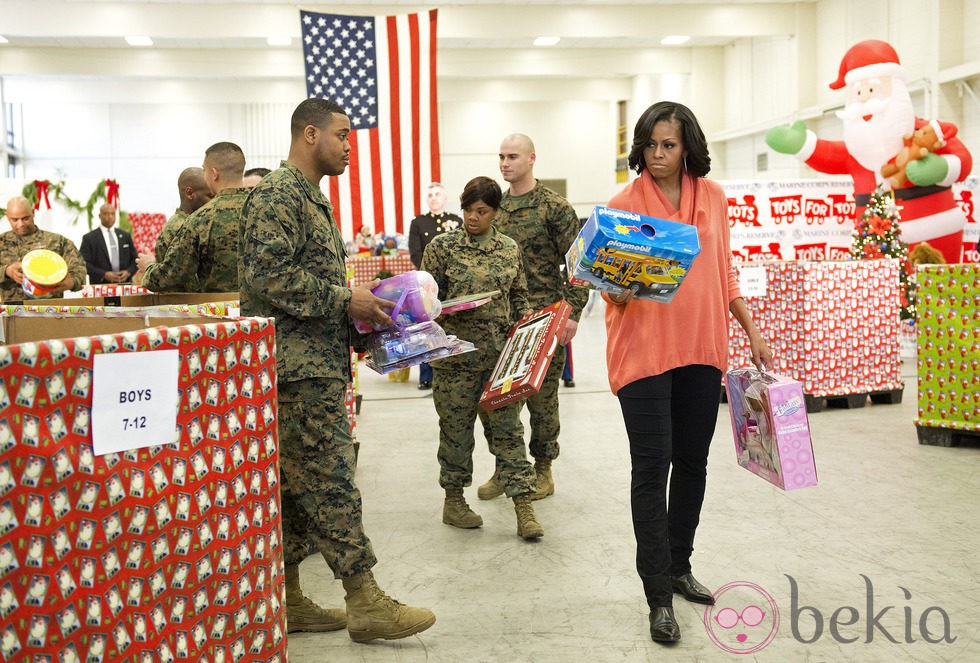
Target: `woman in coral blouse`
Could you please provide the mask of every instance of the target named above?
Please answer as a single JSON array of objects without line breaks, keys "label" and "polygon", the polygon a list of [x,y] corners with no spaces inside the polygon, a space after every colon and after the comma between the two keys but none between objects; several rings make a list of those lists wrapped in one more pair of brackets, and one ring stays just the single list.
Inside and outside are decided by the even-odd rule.
[{"label": "woman in coral blouse", "polygon": [[712,592],[692,577],[690,559],[704,495],[708,452],[719,409],[720,390],[728,356],[728,317],[729,311],[749,336],[753,364],[772,368],[772,355],[747,310],[732,268],[726,195],[718,184],[705,178],[711,167],[705,137],[694,114],[680,103],[660,102],[646,109],[636,124],[628,164],[640,175],[607,203],[610,207],[697,226],[701,251],[670,304],[633,299],[633,294],[606,295],[607,359],[610,386],[620,401],[629,441],[632,465],[631,508],[637,547],[637,568],[650,609],[651,638],[661,643],[680,640],[680,631],[671,606],[674,592],[695,603],[713,604]]}]

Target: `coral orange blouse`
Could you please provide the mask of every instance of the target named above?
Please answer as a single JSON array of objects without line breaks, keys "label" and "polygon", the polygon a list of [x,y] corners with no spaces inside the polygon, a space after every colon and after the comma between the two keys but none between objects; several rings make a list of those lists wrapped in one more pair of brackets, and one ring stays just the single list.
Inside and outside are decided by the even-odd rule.
[{"label": "coral orange blouse", "polygon": [[728,349],[729,303],[741,295],[732,265],[726,195],[720,185],[710,180],[683,175],[680,210],[674,208],[655,183],[649,172],[645,171],[608,202],[609,207],[693,225],[698,229],[701,251],[671,302],[667,304],[635,299],[625,304],[614,304],[606,296],[607,362],[609,383],[614,395],[624,386],[641,378],[657,375],[681,366],[699,364],[714,366],[723,372],[727,369]]}]

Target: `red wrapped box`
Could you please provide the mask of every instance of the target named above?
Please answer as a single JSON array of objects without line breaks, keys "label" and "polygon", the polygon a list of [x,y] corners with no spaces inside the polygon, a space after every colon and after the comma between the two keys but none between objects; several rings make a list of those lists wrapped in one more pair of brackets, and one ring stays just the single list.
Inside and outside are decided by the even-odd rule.
[{"label": "red wrapped box", "polygon": [[[285,661],[285,616],[279,495],[275,338],[272,320],[261,318],[230,319],[112,332],[115,321],[104,317],[101,331],[88,319],[89,336],[0,346],[0,661],[202,661]],[[92,435],[100,411],[93,411],[96,356],[151,353],[158,350],[178,353],[176,429],[160,444],[97,456]],[[16,330],[6,325],[9,342],[17,342]]]},{"label": "red wrapped box", "polygon": [[[824,398],[853,395],[862,405],[869,394],[900,395],[904,385],[901,377],[898,260],[869,260],[865,261],[790,261],[746,263],[738,266],[743,295],[754,320],[773,352],[776,373],[795,376],[803,385],[809,412],[822,409]],[[730,369],[752,367],[747,338],[736,320],[730,319]]]},{"label": "red wrapped box", "polygon": [[515,324],[509,334],[494,370],[481,395],[480,405],[483,410],[494,410],[538,392],[557,347],[559,338],[569,317],[571,309],[570,305],[562,300],[525,316]]}]

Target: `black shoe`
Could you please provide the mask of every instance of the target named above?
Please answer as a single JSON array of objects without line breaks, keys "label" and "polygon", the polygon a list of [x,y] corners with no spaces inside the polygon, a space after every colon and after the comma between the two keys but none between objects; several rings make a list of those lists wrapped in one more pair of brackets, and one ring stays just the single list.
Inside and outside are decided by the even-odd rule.
[{"label": "black shoe", "polygon": [[418,389],[421,390],[427,390],[432,388],[432,384],[431,381],[423,381],[418,384]]},{"label": "black shoe", "polygon": [[691,573],[687,573],[681,576],[671,577],[671,585],[674,593],[680,594],[687,600],[691,602],[708,605],[713,605],[715,600],[709,589],[704,586],[695,579]]},{"label": "black shoe", "polygon": [[574,380],[565,380],[564,382],[564,386],[568,388],[572,388],[576,386]]},{"label": "black shoe", "polygon": [[650,632],[652,640],[656,642],[670,643],[679,641],[681,637],[679,627],[674,617],[673,609],[671,606],[655,607],[649,616],[650,624]]}]

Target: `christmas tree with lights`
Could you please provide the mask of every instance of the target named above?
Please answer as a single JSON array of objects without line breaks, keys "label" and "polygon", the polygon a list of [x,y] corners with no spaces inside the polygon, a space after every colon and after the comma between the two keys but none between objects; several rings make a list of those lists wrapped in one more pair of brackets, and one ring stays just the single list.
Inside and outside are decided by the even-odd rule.
[{"label": "christmas tree with lights", "polygon": [[902,320],[915,320],[915,282],[911,275],[911,266],[908,259],[908,245],[901,240],[899,207],[895,203],[893,192],[880,185],[870,196],[869,204],[856,224],[852,236],[851,257],[858,260],[892,258],[900,260],[900,299]]}]

